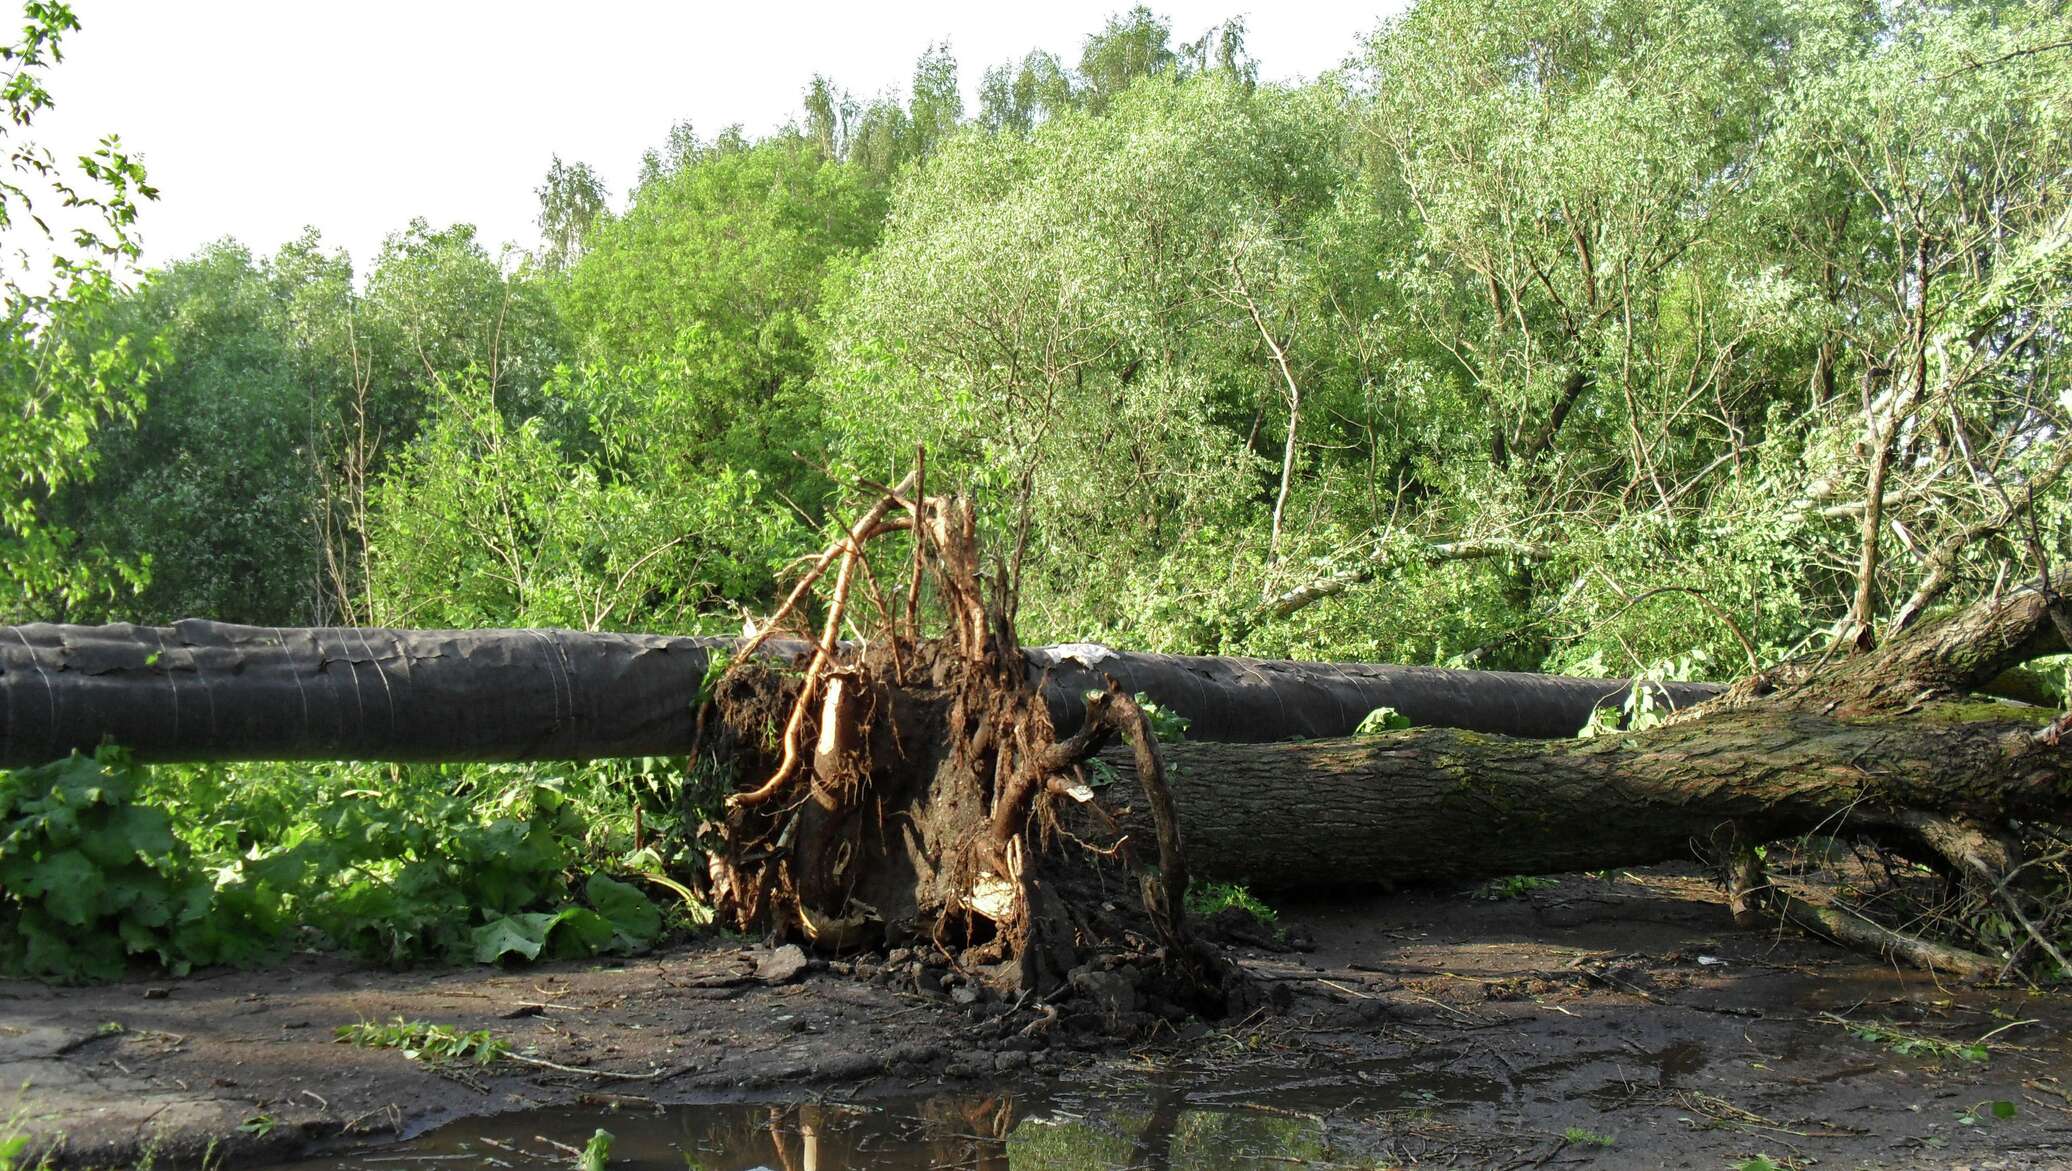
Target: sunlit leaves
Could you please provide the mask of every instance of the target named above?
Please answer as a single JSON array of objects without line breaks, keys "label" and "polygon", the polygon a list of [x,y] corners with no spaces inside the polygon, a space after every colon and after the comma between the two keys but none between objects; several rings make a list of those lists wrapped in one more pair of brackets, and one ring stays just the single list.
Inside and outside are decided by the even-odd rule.
[{"label": "sunlit leaves", "polygon": [[6,106],[7,126],[0,130],[8,178],[0,181],[0,230],[5,230],[6,271],[0,278],[0,561],[0,617],[33,615],[52,605],[122,588],[139,579],[135,563],[74,557],[71,533],[45,516],[47,496],[66,482],[92,474],[91,436],[100,424],[135,411],[140,381],[152,362],[152,347],[109,344],[97,326],[120,290],[117,274],[139,254],[134,229],[139,201],[156,198],[142,164],[112,136],[68,164],[20,135],[52,101],[44,73],[62,58],[62,41],[81,26],[69,5],[39,1],[24,5],[25,24],[18,39],[0,47],[9,72],[0,99]]}]

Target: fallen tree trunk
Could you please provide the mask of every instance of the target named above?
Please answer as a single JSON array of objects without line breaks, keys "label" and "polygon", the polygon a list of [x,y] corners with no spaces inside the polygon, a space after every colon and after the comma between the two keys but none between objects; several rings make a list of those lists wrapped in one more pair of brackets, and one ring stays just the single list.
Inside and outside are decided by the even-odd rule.
[{"label": "fallen tree trunk", "polygon": [[[1749,679],[1650,730],[1583,740],[1532,741],[1441,728],[1408,730],[1359,739],[1266,745],[1178,744],[1167,748],[1183,829],[1200,873],[1286,886],[1477,878],[1604,869],[1695,857],[1815,832],[1904,842],[1964,873],[2006,872],[2018,864],[2000,839],[2013,822],[2072,822],[2072,732],[2054,710],[1982,698],[1974,693],[2019,664],[2072,649],[2072,569],[2046,587],[2019,589],[1916,628],[1870,654],[1789,663]],[[1288,810],[1288,776],[1304,777],[1299,815]]]},{"label": "fallen tree trunk", "polygon": [[[464,631],[254,627],[190,620],[165,627],[31,625],[0,629],[0,767],[30,765],[112,741],[147,761],[324,759],[489,761],[586,759],[687,753],[695,733],[690,718],[713,650],[732,648],[739,640],[541,630]],[[1027,677],[1041,682],[1056,725],[1077,726],[1087,692],[1104,689],[1108,677],[1187,719],[1193,739],[1259,741],[1346,736],[1374,708],[1392,706],[1420,724],[1538,737],[1571,735],[1603,703],[1619,701],[1630,681],[1360,664],[1325,664],[1130,653],[1089,644],[1027,650]],[[1661,702],[1681,708],[1719,690],[1703,684],[1653,685]],[[778,659],[798,657],[805,644],[791,641],[768,644]]]},{"label": "fallen tree trunk", "polygon": [[[1650,730],[1587,740],[1532,742],[1444,729],[1402,731],[1356,741],[1261,746],[1191,745],[1168,750],[1182,827],[1196,872],[1280,886],[1492,877],[1601,869],[1700,857],[1716,866],[1737,922],[1754,926],[1770,915],[1844,944],[1968,978],[2005,977],[2033,947],[2056,965],[2045,970],[2072,979],[2072,965],[2038,922],[2063,924],[2062,879],[2024,859],[2025,841],[2061,857],[2072,812],[2072,714],[1980,699],[1975,692],[2019,663],[2072,649],[2072,570],[2038,586],[1995,597],[1897,637],[1873,653],[1787,664],[1742,681],[1722,696]],[[1900,931],[1765,874],[1758,846],[1810,834],[1873,841],[1935,866],[1959,911],[1941,916],[1961,937],[1983,917],[2011,916],[2026,935],[1990,954]],[[1305,777],[1301,817],[1289,815],[1278,777]]]},{"label": "fallen tree trunk", "polygon": [[[1890,841],[2021,909],[2008,885],[2018,872],[2017,826],[2072,821],[2072,776],[2059,720],[2032,720],[1971,693],[2019,662],[2072,646],[2072,620],[2059,593],[2072,576],[1992,600],[1898,637],[1880,651],[1786,666],[1748,680],[1656,729],[1577,740],[1535,740],[1452,729],[1416,729],[1341,741],[1151,745],[1151,725],[1116,679],[1088,707],[1083,728],[1065,738],[1031,687],[1009,616],[984,599],[968,500],[906,500],[897,489],[819,560],[786,609],[839,552],[844,559],[820,645],[803,676],[729,672],[716,703],[726,759],[744,763],[713,858],[713,889],[740,928],[794,929],[833,948],[913,941],[962,952],[1011,990],[1042,992],[1066,978],[1089,940],[1158,940],[1159,967],[1185,1004],[1225,1004],[1232,992],[1185,937],[1182,901],[1191,875],[1281,886],[1471,878],[1595,869],[1701,856],[1717,864],[1739,920],[1770,913],[1852,944],[1978,976],[1993,974],[1997,959],[1899,934],[1862,916],[1776,889],[1763,876],[1758,845],[1813,832]],[[859,549],[892,506],[904,507],[934,553],[948,633],[924,640],[909,626],[866,656],[839,656],[832,641]],[[1073,882],[1117,864],[1138,878],[1152,931],[1113,921],[1109,882]],[[1130,740],[1129,769],[1083,767],[1114,733]],[[1119,780],[1098,796],[1086,782],[1104,770]]]},{"label": "fallen tree trunk", "polygon": [[1934,712],[1846,721],[1802,712],[1730,710],[1650,732],[1582,740],[1532,741],[1444,729],[1414,729],[1368,738],[1266,745],[1176,744],[1164,749],[1191,866],[1197,875],[1274,887],[1457,880],[1597,870],[1718,856],[1734,838],[1760,843],[1816,832],[1835,837],[1913,835],[1918,827],[1906,811],[1933,811],[1937,819],[1989,823],[2072,814],[2068,751],[2037,741],[2038,719],[2021,720],[2010,706],[2005,717],[1958,723]]},{"label": "fallen tree trunk", "polygon": [[[1817,931],[1972,975],[1992,974],[1995,959],[1899,936],[1864,918],[1771,892],[1754,847],[1796,834],[1863,835],[1894,844],[2007,905],[2045,952],[2058,954],[2019,902],[2020,831],[2072,821],[2072,746],[2061,746],[2066,720],[2036,720],[1971,694],[2010,667],[2072,646],[2071,572],[1906,632],[1875,652],[1786,665],[1749,678],[1658,728],[1577,742],[1431,727],[1341,741],[1159,745],[1135,689],[1200,719],[1199,731],[1260,735],[1260,725],[1346,728],[1383,699],[1355,669],[1168,660],[1079,647],[1025,652],[981,562],[971,501],[892,489],[813,563],[769,625],[780,630],[824,575],[833,582],[816,639],[789,647],[751,638],[725,672],[708,672],[712,643],[544,632],[256,631],[187,623],[167,631],[16,627],[4,687],[8,750],[27,760],[111,733],[152,755],[535,759],[693,748],[723,810],[701,830],[714,908],[736,926],[836,949],[915,943],[949,956],[1000,992],[1021,997],[1105,980],[1089,955],[1142,958],[1165,1003],[1213,1013],[1245,1002],[1232,970],[1185,932],[1188,878],[1202,874],[1278,886],[1466,878],[1604,868],[1699,856],[1717,862],[1739,919],[1770,912]],[[918,536],[909,600],[928,572],[944,633],[928,636],[870,587],[888,635],[860,647],[835,642],[871,539],[902,530]],[[1507,678],[1460,673],[1457,722],[1490,721]],[[1575,723],[1618,685],[1533,679],[1527,695],[1580,698]],[[1126,780],[1096,794],[1094,755],[1119,737],[1130,745]],[[1112,896],[1122,876],[1139,886],[1141,915]],[[1290,702],[1281,678],[1330,698]]]}]

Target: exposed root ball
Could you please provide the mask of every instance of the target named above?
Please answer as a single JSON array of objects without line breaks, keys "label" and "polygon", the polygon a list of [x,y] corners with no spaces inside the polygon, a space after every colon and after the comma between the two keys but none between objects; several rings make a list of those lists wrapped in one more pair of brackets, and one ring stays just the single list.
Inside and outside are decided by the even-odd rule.
[{"label": "exposed root ball", "polygon": [[[890,492],[819,558],[764,633],[791,617],[831,565],[839,564],[818,639],[788,671],[744,653],[713,695],[714,750],[738,762],[749,785],[730,798],[711,860],[715,903],[740,928],[802,938],[825,952],[894,949],[917,955],[917,981],[935,964],[963,987],[1007,997],[1056,999],[1075,992],[1111,1031],[1133,1031],[1161,1017],[1215,1015],[1252,1000],[1232,966],[1186,933],[1186,858],[1149,720],[1116,686],[1088,697],[1085,724],[1062,738],[1038,689],[1029,684],[1009,612],[985,598],[971,502],[909,494],[917,476]],[[911,593],[929,582],[945,633],[925,639],[883,598],[863,554],[867,541],[894,530],[914,533],[916,562],[905,613],[918,611]],[[1132,840],[1121,831],[1123,814],[1090,788],[1082,763],[1118,737],[1134,752],[1142,799],[1156,829],[1156,841]],[[887,633],[846,652],[835,640],[858,581],[866,583]]]}]

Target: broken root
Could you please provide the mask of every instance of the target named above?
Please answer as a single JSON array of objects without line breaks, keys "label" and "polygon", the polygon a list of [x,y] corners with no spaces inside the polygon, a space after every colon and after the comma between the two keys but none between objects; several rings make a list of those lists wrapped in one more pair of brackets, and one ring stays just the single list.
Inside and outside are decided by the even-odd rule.
[{"label": "broken root", "polygon": [[[728,796],[709,854],[715,908],[739,928],[803,940],[828,952],[907,949],[955,971],[959,985],[999,997],[1052,999],[1074,990],[1100,1001],[1110,1031],[1133,1031],[1174,1012],[1220,1016],[1243,983],[1214,950],[1191,940],[1186,926],[1186,856],[1151,721],[1115,683],[1088,697],[1084,724],[1067,737],[1058,736],[1039,686],[1031,686],[1014,629],[1007,574],[985,575],[972,502],[963,496],[925,497],[918,473],[884,494],[811,563],[782,606],[740,652],[714,689],[715,749],[758,781]],[[1157,841],[1140,845],[1121,830],[1127,811],[1096,795],[1084,768],[1093,755],[1117,740],[1128,745]],[[896,531],[911,534],[915,567],[903,605],[884,596],[868,562],[871,542]],[[803,616],[830,567],[836,569],[816,634],[788,669],[753,652]],[[865,582],[877,613],[869,636],[843,645],[844,622],[855,628],[857,582]],[[1131,880],[1138,890],[1132,907],[1107,888]],[[940,634],[925,636],[918,627],[923,613],[940,622]]]}]

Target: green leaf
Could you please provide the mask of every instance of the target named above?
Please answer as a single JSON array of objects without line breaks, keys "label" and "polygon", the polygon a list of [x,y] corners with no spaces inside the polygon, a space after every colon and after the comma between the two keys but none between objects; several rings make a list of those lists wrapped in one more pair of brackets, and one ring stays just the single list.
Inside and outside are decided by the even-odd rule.
[{"label": "green leaf", "polygon": [[1356,727],[1354,733],[1355,737],[1365,737],[1377,735],[1389,731],[1405,730],[1413,726],[1410,718],[1389,706],[1382,706],[1376,708],[1365,716]]},{"label": "green leaf", "polygon": [[578,1163],[578,1171],[603,1171],[609,1159],[614,1139],[613,1133],[599,1128],[593,1134],[586,1144]]},{"label": "green leaf", "polygon": [[175,841],[164,811],[150,806],[123,804],[113,809],[97,831],[85,836],[80,843],[80,849],[102,866],[112,869],[142,858],[148,860],[161,859],[175,850]]},{"label": "green leaf", "polygon": [[488,964],[497,962],[507,955],[515,954],[526,960],[536,960],[545,945],[547,931],[551,916],[528,914],[502,917],[474,929],[472,935],[474,947],[473,955],[476,962]]},{"label": "green leaf", "polygon": [[611,923],[612,929],[632,946],[639,947],[649,944],[659,935],[662,923],[662,913],[645,894],[636,887],[601,874],[593,874],[586,883],[585,896],[593,908]]},{"label": "green leaf", "polygon": [[76,927],[86,927],[99,916],[106,886],[101,869],[84,853],[78,850],[64,850],[48,857],[31,868],[28,881],[19,892],[32,897],[40,896],[47,911],[60,922]]},{"label": "green leaf", "polygon": [[595,912],[584,908],[571,906],[553,915],[548,929],[552,955],[556,958],[581,958],[607,950],[613,944],[615,932],[611,922]]}]

